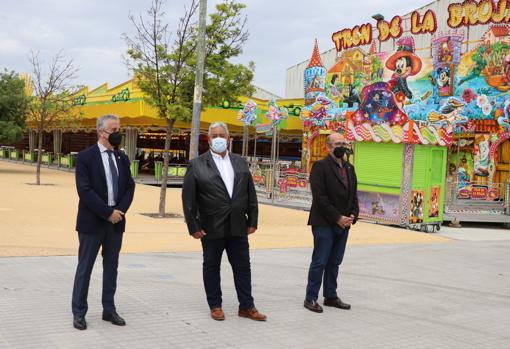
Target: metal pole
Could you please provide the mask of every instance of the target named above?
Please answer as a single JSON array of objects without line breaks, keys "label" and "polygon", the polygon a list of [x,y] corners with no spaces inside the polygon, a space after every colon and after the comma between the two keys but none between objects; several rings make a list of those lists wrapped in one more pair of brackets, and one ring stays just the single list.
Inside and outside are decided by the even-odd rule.
[{"label": "metal pole", "polygon": [[242,156],[244,157],[248,157],[249,138],[249,133],[248,126],[246,125],[244,125],[243,129],[243,133],[242,152]]},{"label": "metal pole", "polygon": [[276,163],[280,162],[279,161],[279,154],[280,146],[279,148],[280,142],[280,137],[278,129],[277,131],[277,135],[276,152]]},{"label": "metal pole", "polygon": [[271,199],[274,204],[275,182],[276,184],[276,167],[275,165],[276,151],[277,133],[277,129],[274,125],[273,128],[273,137],[272,141],[271,158],[272,177],[271,184]]},{"label": "metal pole", "polygon": [[190,160],[198,156],[198,147],[200,131],[200,118],[202,102],[203,82],[205,55],[206,18],[207,6],[207,0],[200,0],[199,17],[198,46],[197,44],[197,61],[195,77],[194,98],[192,118],[192,124],[190,144],[190,151],[189,156]]}]

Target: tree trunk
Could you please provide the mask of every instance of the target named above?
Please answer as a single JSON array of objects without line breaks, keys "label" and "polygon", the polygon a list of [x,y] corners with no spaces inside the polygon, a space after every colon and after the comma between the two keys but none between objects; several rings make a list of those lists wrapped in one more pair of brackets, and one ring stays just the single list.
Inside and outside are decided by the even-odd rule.
[{"label": "tree trunk", "polygon": [[166,195],[167,184],[168,176],[169,153],[171,142],[171,138],[173,130],[173,126],[176,119],[167,119],[167,125],[165,143],[163,158],[163,162],[162,173],[159,208],[159,217],[165,217]]},{"label": "tree trunk", "polygon": [[43,135],[43,131],[41,127],[38,131],[38,150],[37,154],[36,171],[36,185],[40,185],[40,177],[41,167],[42,153],[41,148],[42,150]]},{"label": "tree trunk", "polygon": [[206,52],[206,28],[207,6],[207,0],[200,0],[199,9],[198,43],[196,48],[197,52],[197,59],[195,75],[195,82],[194,91],[191,134],[189,158],[191,160],[199,155],[200,122],[202,103],[204,68]]}]

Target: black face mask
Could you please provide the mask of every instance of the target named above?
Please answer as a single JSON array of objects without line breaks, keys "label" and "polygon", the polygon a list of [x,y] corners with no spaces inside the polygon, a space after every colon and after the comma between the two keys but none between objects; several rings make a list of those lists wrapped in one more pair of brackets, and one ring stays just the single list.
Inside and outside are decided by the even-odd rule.
[{"label": "black face mask", "polygon": [[121,144],[122,138],[122,134],[119,132],[114,132],[108,135],[108,141],[112,146],[117,147]]},{"label": "black face mask", "polygon": [[352,149],[342,146],[338,147],[335,147],[333,153],[336,158],[341,159],[345,156],[343,155],[347,155],[348,157],[353,154],[353,153]]}]

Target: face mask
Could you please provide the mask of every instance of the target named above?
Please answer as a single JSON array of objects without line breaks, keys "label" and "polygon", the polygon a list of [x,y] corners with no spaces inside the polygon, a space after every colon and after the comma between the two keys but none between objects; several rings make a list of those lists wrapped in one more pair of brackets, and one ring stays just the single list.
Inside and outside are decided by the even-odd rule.
[{"label": "face mask", "polygon": [[114,132],[108,135],[108,141],[112,146],[116,147],[120,145],[122,140],[122,134],[119,132]]},{"label": "face mask", "polygon": [[227,148],[227,140],[224,138],[218,137],[211,140],[211,146],[212,150],[216,153],[223,153]]},{"label": "face mask", "polygon": [[335,147],[333,153],[336,158],[341,159],[347,154],[347,156],[349,156],[353,154],[353,153],[352,149],[342,146],[340,147]]}]

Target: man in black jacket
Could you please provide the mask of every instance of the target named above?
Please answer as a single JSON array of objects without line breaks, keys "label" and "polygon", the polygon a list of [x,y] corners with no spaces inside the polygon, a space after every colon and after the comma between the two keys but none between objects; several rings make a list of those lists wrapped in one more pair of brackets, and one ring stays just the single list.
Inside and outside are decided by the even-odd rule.
[{"label": "man in black jacket", "polygon": [[85,317],[88,309],[87,298],[91,274],[98,251],[102,247],[103,267],[103,290],[102,294],[103,320],[111,322],[116,325],[125,326],[125,321],[117,314],[114,302],[114,295],[116,291],[118,262],[126,220],[125,215],[130,206],[134,196],[135,184],[131,176],[129,159],[125,154],[114,149],[121,144],[120,123],[118,117],[114,115],[105,115],[97,119],[98,143],[80,152],[77,157],[75,175],[79,201],[76,229],[79,239],[78,263],[74,283],[72,299],[73,324],[76,329],[83,330],[87,328]]},{"label": "man in black jacket", "polygon": [[185,175],[182,192],[183,209],[189,232],[195,239],[201,239],[203,251],[203,279],[208,303],[211,310],[211,317],[215,320],[225,320],[222,308],[222,295],[220,283],[220,269],[222,254],[225,249],[233,270],[235,286],[239,302],[239,316],[259,321],[265,321],[267,317],[256,310],[251,293],[251,277],[248,236],[257,230],[258,204],[253,181],[248,166],[242,157],[228,152],[227,147],[229,136],[227,126],[221,122],[210,124],[208,135],[209,139],[210,151],[191,161]]},{"label": "man in black jacket", "polygon": [[305,308],[318,313],[324,311],[317,301],[320,288],[323,282],[324,305],[348,310],[351,306],[342,302],[337,294],[337,280],[339,268],[343,258],[350,227],[356,222],[359,211],[357,195],[357,180],[354,168],[346,159],[352,152],[350,145],[346,140],[344,136],[338,133],[333,133],[327,137],[327,146],[329,153],[327,157],[315,163],[310,174],[310,181],[312,192],[312,204],[308,224],[312,226],[312,231],[314,238],[314,248],[308,276],[308,282],[304,304]]}]

